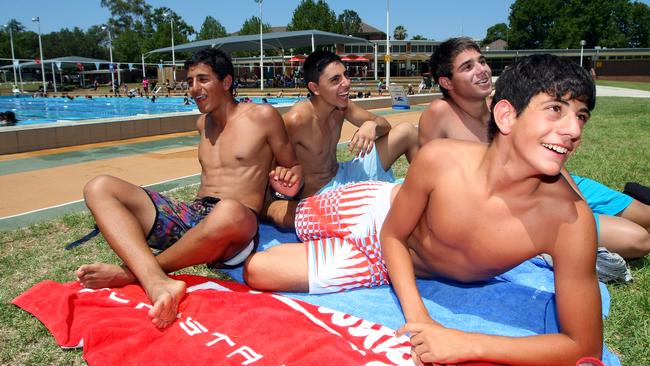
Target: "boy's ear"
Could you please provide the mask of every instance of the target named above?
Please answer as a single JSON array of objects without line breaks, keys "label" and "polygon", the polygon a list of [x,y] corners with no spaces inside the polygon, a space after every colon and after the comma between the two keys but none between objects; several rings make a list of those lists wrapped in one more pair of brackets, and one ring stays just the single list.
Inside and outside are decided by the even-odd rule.
[{"label": "boy's ear", "polygon": [[223,80],[223,84],[224,90],[228,91],[232,85],[233,83],[233,79],[232,75],[226,75]]},{"label": "boy's ear", "polygon": [[493,113],[495,122],[501,133],[507,136],[511,131],[516,118],[516,111],[514,107],[508,100],[502,99],[494,105],[492,113]]},{"label": "boy's ear", "polygon": [[315,95],[319,95],[319,90],[318,92],[319,86],[316,82],[310,81],[307,85],[308,90],[312,92],[311,93]]},{"label": "boy's ear", "polygon": [[448,90],[451,90],[452,88],[452,84],[450,78],[442,76],[443,77],[439,77],[438,82],[439,85]]}]

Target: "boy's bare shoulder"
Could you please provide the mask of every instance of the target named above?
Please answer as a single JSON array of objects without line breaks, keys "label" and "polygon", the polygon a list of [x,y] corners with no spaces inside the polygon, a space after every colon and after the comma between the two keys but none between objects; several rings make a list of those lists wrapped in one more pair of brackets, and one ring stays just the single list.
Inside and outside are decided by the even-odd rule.
[{"label": "boy's bare shoulder", "polygon": [[[485,152],[486,148],[485,144],[470,141],[450,139],[434,139],[424,144],[417,153],[417,159],[429,167],[436,170],[441,169],[454,169],[462,166],[466,166],[472,162],[477,161],[479,156]],[[472,157],[478,157],[474,160]]]},{"label": "boy's bare shoulder", "polygon": [[304,100],[296,103],[285,113],[281,116],[284,120],[285,124],[288,128],[297,127],[303,124],[309,123],[313,118],[313,108],[309,100]]}]

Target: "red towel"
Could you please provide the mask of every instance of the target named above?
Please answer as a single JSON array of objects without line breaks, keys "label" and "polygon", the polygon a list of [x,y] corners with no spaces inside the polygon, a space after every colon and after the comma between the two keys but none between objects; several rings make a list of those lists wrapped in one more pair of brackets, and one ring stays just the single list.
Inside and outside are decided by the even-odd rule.
[{"label": "red towel", "polygon": [[188,295],[179,303],[179,319],[163,331],[154,327],[147,314],[150,302],[139,285],[129,285],[121,288],[93,290],[84,289],[76,282],[61,284],[51,281],[43,281],[16,298],[13,303],[37,317],[51,332],[61,347],[83,347],[84,357],[89,365],[198,365],[217,364],[250,365],[282,365],[331,364],[336,365],[393,364],[410,364],[410,344],[407,337],[394,338],[394,330],[336,311],[275,294],[255,292],[238,283],[187,275],[173,276],[188,283]]}]

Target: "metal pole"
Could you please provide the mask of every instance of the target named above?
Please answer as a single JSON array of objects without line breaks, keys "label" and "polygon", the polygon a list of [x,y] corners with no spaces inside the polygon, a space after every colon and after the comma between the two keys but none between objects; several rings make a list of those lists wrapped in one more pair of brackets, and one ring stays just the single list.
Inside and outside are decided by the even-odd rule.
[{"label": "metal pole", "polygon": [[176,70],[174,42],[174,32],[173,17],[171,13],[170,12],[171,28],[171,32],[172,52],[172,62],[173,78],[174,84],[176,81]]},{"label": "metal pole", "polygon": [[57,88],[55,75],[54,62],[51,62],[52,76],[54,90],[55,94],[57,92]]},{"label": "metal pole", "polygon": [[142,58],[142,69],[143,81],[146,77],[145,68],[144,58],[144,54],[141,54]]},{"label": "metal pole", "polygon": [[35,17],[31,20],[38,23],[38,34],[39,44],[40,58],[42,75],[43,91],[45,94],[47,91],[47,87],[45,78],[44,63],[42,47],[41,33],[40,30],[40,17]]},{"label": "metal pole", "polygon": [[113,61],[112,46],[112,38],[110,30],[107,25],[106,25],[101,28],[107,30],[109,38],[109,47],[110,63],[109,70],[111,74],[111,90],[114,94],[115,90],[115,85],[114,80],[115,82],[114,69]]},{"label": "metal pole", "polygon": [[311,49],[313,53],[315,51],[315,47],[314,36],[312,32],[311,37]]},{"label": "metal pole", "polygon": [[389,4],[390,0],[387,0],[386,3],[387,10],[386,21],[386,55],[385,59],[386,67],[386,87],[390,86],[390,59],[391,55],[390,46],[390,23],[389,8]]},{"label": "metal pole", "polygon": [[583,50],[586,43],[585,40],[581,40],[580,43],[581,48],[580,53],[580,65],[582,68],[583,64]]},{"label": "metal pole", "polygon": [[378,79],[378,46],[376,42],[374,44],[374,78],[376,82]]},{"label": "metal pole", "polygon": [[5,28],[8,28],[10,37],[10,41],[12,60],[12,65],[14,77],[14,84],[18,84],[17,78],[16,65],[14,50],[13,38],[12,34],[12,30],[10,25],[4,25]]},{"label": "metal pole", "polygon": [[263,58],[264,57],[263,50],[263,35],[262,6],[263,0],[254,0],[259,4],[260,10],[260,90],[264,91],[264,79]]},{"label": "metal pole", "polygon": [[20,87],[21,93],[24,93],[24,85],[22,75],[22,66],[21,68],[19,64],[18,71],[19,71]]}]

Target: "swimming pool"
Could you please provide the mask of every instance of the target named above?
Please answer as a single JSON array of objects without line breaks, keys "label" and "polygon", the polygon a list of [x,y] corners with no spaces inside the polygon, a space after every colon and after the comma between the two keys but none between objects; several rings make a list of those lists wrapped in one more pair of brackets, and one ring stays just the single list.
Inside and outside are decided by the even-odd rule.
[{"label": "swimming pool", "polygon": [[[28,125],[50,123],[60,121],[75,121],[104,118],[135,116],[139,114],[160,114],[198,110],[194,104],[183,105],[183,97],[159,97],[153,103],[149,98],[136,97],[132,98],[122,97],[117,98],[107,97],[94,97],[90,99],[81,96],[71,99],[64,97],[52,97],[48,98],[36,97],[24,97],[2,96],[0,100],[0,111],[13,111],[19,121],[17,125]],[[291,97],[264,97],[269,104],[291,104],[303,98]],[[263,103],[263,97],[252,97],[253,103]]]}]

